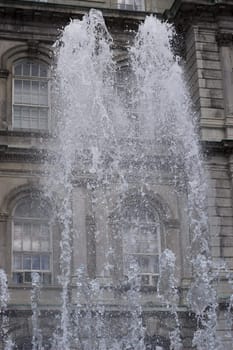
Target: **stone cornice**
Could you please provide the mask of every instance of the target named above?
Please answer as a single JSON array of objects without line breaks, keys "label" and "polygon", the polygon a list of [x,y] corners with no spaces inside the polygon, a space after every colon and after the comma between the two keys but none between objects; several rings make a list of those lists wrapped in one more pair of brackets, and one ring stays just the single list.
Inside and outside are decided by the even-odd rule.
[{"label": "stone cornice", "polygon": [[221,15],[225,15],[233,18],[232,9],[233,11],[233,0],[224,1],[224,0],[219,1],[217,0],[175,0],[172,6],[169,10],[165,11],[164,16],[171,21],[176,23],[176,25],[181,25],[183,29],[198,20],[211,20],[211,16],[215,20],[217,16]]},{"label": "stone cornice", "polygon": [[64,24],[70,21],[70,18],[81,18],[84,14],[88,13],[91,8],[96,8],[102,11],[106,21],[111,23],[116,21],[122,23],[125,27],[129,26],[130,28],[135,25],[144,20],[146,15],[150,14],[149,12],[141,11],[120,10],[115,8],[109,8],[109,6],[105,6],[104,4],[96,3],[96,6],[87,3],[87,5],[83,5],[84,1],[74,1],[72,5],[70,2],[67,5],[65,1],[49,2],[40,2],[11,0],[3,1],[5,0],[0,0],[0,14],[5,16],[8,12],[12,18],[16,16],[21,18],[27,16],[31,19],[33,14],[34,20],[38,20],[43,22],[47,22],[49,17],[51,25],[59,23]]}]

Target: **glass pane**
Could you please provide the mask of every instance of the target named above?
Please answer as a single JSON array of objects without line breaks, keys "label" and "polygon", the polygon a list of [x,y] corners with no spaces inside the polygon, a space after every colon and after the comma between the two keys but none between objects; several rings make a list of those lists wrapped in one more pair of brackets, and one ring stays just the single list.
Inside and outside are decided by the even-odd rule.
[{"label": "glass pane", "polygon": [[15,80],[14,83],[14,102],[17,103],[21,103],[22,101],[22,80]]},{"label": "glass pane", "polygon": [[151,260],[151,268],[152,272],[158,274],[159,272],[159,255],[156,255],[152,257]]},{"label": "glass pane", "polygon": [[31,281],[31,272],[26,272],[24,273],[25,279],[25,283],[30,283]]},{"label": "glass pane", "polygon": [[40,82],[40,97],[39,104],[41,105],[43,105],[47,106],[48,104],[48,83],[46,82]]},{"label": "glass pane", "polygon": [[32,258],[32,270],[40,270],[40,256],[38,255],[33,255]]},{"label": "glass pane", "polygon": [[141,281],[142,285],[149,285],[150,281],[150,276],[148,275],[142,275],[141,277]]},{"label": "glass pane", "polygon": [[31,100],[31,104],[35,104],[36,105],[40,104],[39,98],[40,100],[39,93],[39,82],[37,81],[32,81],[32,91]]},{"label": "glass pane", "polygon": [[23,65],[23,76],[29,76],[30,74],[30,62],[24,62]]},{"label": "glass pane", "polygon": [[32,66],[32,76],[34,77],[38,77],[39,75],[39,64],[37,63],[32,63],[31,68]]},{"label": "glass pane", "polygon": [[47,225],[42,225],[41,228],[41,251],[45,252],[50,250],[50,235],[49,226]]},{"label": "glass pane", "polygon": [[41,270],[50,270],[50,257],[47,255],[42,255],[41,258]]},{"label": "glass pane", "polygon": [[16,250],[20,250],[18,251],[22,250],[22,225],[20,224],[14,224],[14,232],[13,245],[13,249]]},{"label": "glass pane", "polygon": [[31,104],[31,82],[28,80],[24,80],[23,83],[23,88],[22,103],[29,104]]},{"label": "glass pane", "polygon": [[36,129],[40,128],[39,127],[39,108],[31,108],[31,128]]},{"label": "glass pane", "polygon": [[24,255],[23,258],[23,269],[27,270],[31,270],[31,255]]},{"label": "glass pane", "polygon": [[14,272],[13,275],[13,282],[18,284],[23,283],[23,273],[21,272]]},{"label": "glass pane", "polygon": [[51,274],[49,273],[43,273],[43,283],[46,285],[50,285],[51,283]]},{"label": "glass pane", "polygon": [[48,109],[44,108],[40,108],[40,113],[39,128],[42,130],[47,130],[48,128]]},{"label": "glass pane", "polygon": [[138,256],[136,259],[138,263],[140,270],[141,273],[147,273],[151,272],[150,269],[150,259],[148,257],[144,256]]},{"label": "glass pane", "polygon": [[48,67],[46,65],[40,64],[40,77],[47,77],[48,75]]},{"label": "glass pane", "polygon": [[20,128],[21,126],[21,107],[15,106],[14,108],[14,112],[13,112],[14,114],[13,119],[14,117],[13,124],[14,128]]},{"label": "glass pane", "polygon": [[30,128],[30,108],[28,107],[23,107],[22,109],[21,124],[22,128],[26,128],[26,129]]},{"label": "glass pane", "polygon": [[40,224],[32,224],[32,251],[40,251]]},{"label": "glass pane", "polygon": [[23,239],[23,250],[26,251],[30,251],[31,249],[31,224],[24,224],[24,229],[23,236],[22,241]]},{"label": "glass pane", "polygon": [[14,270],[21,270],[22,268],[22,255],[18,254],[14,254],[13,261],[13,266]]},{"label": "glass pane", "polygon": [[22,64],[20,63],[18,64],[16,64],[14,70],[14,74],[20,76],[22,75]]}]

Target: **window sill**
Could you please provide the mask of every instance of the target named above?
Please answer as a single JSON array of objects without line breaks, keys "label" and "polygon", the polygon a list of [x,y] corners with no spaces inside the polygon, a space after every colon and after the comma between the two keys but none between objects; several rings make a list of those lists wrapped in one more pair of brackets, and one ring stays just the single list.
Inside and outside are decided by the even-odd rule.
[{"label": "window sill", "polygon": [[38,130],[26,129],[22,129],[6,130],[0,129],[0,136],[10,136],[19,137],[23,137],[46,138],[51,138],[52,136],[52,134],[47,130]]},{"label": "window sill", "polygon": [[[33,288],[31,283],[27,283],[17,284],[12,282],[7,284],[9,289],[22,290],[32,290],[32,288]],[[61,290],[62,288],[61,286],[57,284],[45,285],[42,284],[41,287],[41,289],[56,290]]]}]

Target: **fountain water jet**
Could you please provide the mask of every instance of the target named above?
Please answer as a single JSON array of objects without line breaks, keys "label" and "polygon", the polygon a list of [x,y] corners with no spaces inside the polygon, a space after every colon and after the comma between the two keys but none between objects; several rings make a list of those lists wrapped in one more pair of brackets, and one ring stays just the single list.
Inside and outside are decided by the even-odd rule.
[{"label": "fountain water jet", "polygon": [[[199,316],[200,327],[194,335],[193,345],[199,348],[220,349],[221,345],[216,335],[216,316],[217,300],[211,277],[212,264],[209,251],[208,222],[206,211],[206,179],[201,158],[195,127],[196,116],[192,112],[190,99],[179,62],[174,58],[171,47],[171,41],[174,34],[172,26],[162,23],[154,17],[148,17],[140,27],[133,46],[129,52],[131,67],[129,82],[131,93],[127,98],[118,95],[114,84],[116,69],[111,48],[112,40],[107,30],[102,15],[93,9],[82,21],[73,21],[64,31],[59,43],[54,84],[54,113],[57,117],[57,150],[52,166],[48,165],[50,172],[47,188],[48,195],[51,199],[56,198],[57,215],[62,229],[61,234],[60,282],[63,288],[60,334],[55,337],[54,349],[68,349],[75,347],[82,349],[130,349],[145,350],[144,340],[145,332],[142,319],[143,301],[141,277],[143,269],[134,252],[138,249],[139,237],[142,232],[142,223],[152,227],[152,213],[148,214],[149,205],[146,199],[151,191],[151,175],[161,185],[167,176],[177,198],[186,198],[189,224],[191,266],[194,278],[188,294],[188,301],[192,311]],[[114,292],[119,309],[129,313],[129,333],[119,338],[106,323],[107,308],[103,306],[102,294],[96,294],[86,276],[76,276],[90,305],[83,306],[78,299],[76,307],[71,302],[69,290],[73,282],[72,261],[72,240],[82,233],[74,229],[73,196],[77,183],[81,183],[88,192],[93,220],[99,216],[102,221],[101,226],[97,227],[96,238],[100,229],[106,234],[106,243],[103,248],[103,255],[107,265],[100,274],[110,282],[109,288]],[[182,349],[179,318],[179,300],[177,291],[175,261],[174,253],[167,250],[161,256],[160,276],[158,285],[159,291],[167,305],[171,306],[171,313],[175,316],[176,326],[170,334],[171,349]],[[94,320],[104,329],[109,331],[102,332],[90,339],[91,326]],[[83,343],[78,334],[82,316],[85,323],[83,333],[86,332],[88,341]],[[122,238],[124,258],[117,253],[117,243]],[[108,219],[112,219],[113,233],[112,239],[108,232]],[[156,277],[158,267],[152,266],[151,274]],[[165,280],[166,272],[168,281],[173,281],[171,286],[166,285]],[[158,228],[155,224],[153,230],[160,234]],[[94,303],[90,292],[96,296]],[[100,284],[99,291],[105,286]],[[75,313],[74,321],[70,316]],[[119,268],[119,259],[123,260]]]}]

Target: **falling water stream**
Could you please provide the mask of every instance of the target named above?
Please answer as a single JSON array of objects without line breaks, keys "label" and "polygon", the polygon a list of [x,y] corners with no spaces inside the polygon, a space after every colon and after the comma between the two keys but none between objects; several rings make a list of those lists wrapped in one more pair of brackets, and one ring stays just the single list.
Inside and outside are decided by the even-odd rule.
[{"label": "falling water stream", "polygon": [[[197,135],[195,129],[196,117],[193,112],[181,65],[171,49],[171,43],[174,33],[172,26],[161,22],[153,16],[147,17],[144,23],[140,25],[132,46],[129,50],[127,76],[123,76],[119,86],[119,69],[114,59],[113,41],[106,27],[101,13],[93,9],[80,21],[75,19],[64,30],[56,46],[56,58],[53,87],[53,114],[56,118],[56,134],[51,146],[55,154],[47,165],[49,174],[45,192],[54,204],[61,231],[61,249],[59,282],[62,286],[61,301],[61,316],[52,344],[54,350],[74,349],[85,350],[145,350],[144,338],[146,333],[143,316],[142,266],[133,253],[137,248],[138,238],[142,231],[142,220],[145,227],[153,227],[153,232],[147,233],[149,237],[166,233],[160,232],[158,222],[153,224],[152,213],[146,198],[151,192],[151,184],[167,182],[178,198],[186,199],[187,235],[190,241],[186,254],[190,256],[189,261],[183,260],[193,272],[193,278],[187,297],[188,307],[197,315],[198,325],[193,337],[193,345],[199,350],[219,350],[223,348],[217,336],[217,297],[211,278],[212,264],[209,247],[208,219],[206,213],[206,178],[200,154]],[[175,251],[164,248],[159,261],[152,257],[158,264],[152,268],[155,277],[160,274],[152,283],[157,292],[158,301],[174,320],[174,327],[170,332],[170,349],[177,350],[185,349],[182,340],[182,332],[179,316],[179,287]],[[104,262],[103,268],[90,278],[84,266],[73,266],[72,254],[76,254],[73,247],[73,240],[83,234],[73,223],[80,212],[74,212],[74,192],[80,187],[84,188],[88,202],[89,220],[92,221],[97,242],[104,234],[101,253]],[[40,349],[36,339],[41,343],[40,329],[36,330],[39,316],[36,310],[40,288],[35,276],[32,298],[34,327],[33,349]],[[123,321],[118,320],[113,326],[105,298],[107,291],[111,296],[111,302],[122,315]],[[122,248],[119,255],[119,240]],[[101,224],[95,223],[97,217]],[[108,231],[111,224],[111,235]]]},{"label": "falling water stream", "polygon": [[[79,343],[84,335],[80,334],[80,315],[85,314],[82,320],[86,326],[86,345],[82,345],[81,349],[146,349],[143,341],[145,332],[142,321],[140,265],[132,254],[124,255],[123,270],[127,282],[122,281],[117,274],[119,259],[115,245],[121,234],[125,253],[132,251],[141,227],[138,221],[145,209],[145,194],[150,191],[150,177],[154,175],[158,183],[163,183],[164,167],[177,196],[186,192],[187,198],[187,215],[189,219],[190,253],[194,279],[188,294],[188,302],[193,312],[197,314],[200,326],[194,336],[193,344],[199,349],[220,349],[216,333],[216,294],[210,279],[211,263],[208,240],[208,222],[206,212],[206,182],[195,130],[195,119],[181,68],[171,49],[171,41],[174,34],[172,27],[151,16],[140,26],[133,45],[129,51],[129,66],[127,83],[119,95],[116,84],[117,66],[113,59],[112,47],[112,39],[107,30],[101,13],[93,10],[80,21],[72,21],[65,29],[58,45],[54,90],[56,105],[58,150],[50,177],[49,187],[56,196],[57,208],[62,228],[60,266],[61,270],[60,281],[63,287],[62,298],[61,334],[56,339],[56,349],[70,349],[79,332]],[[85,183],[90,198],[92,216],[103,215],[98,207],[103,205],[106,219],[112,215],[118,228],[112,240],[106,232],[107,248],[104,252],[107,264],[102,272],[104,277],[113,277],[113,287],[127,284],[125,296],[118,296],[118,307],[125,307],[129,314],[130,324],[126,337],[108,339],[106,334],[93,335],[93,311],[94,305],[99,299],[90,283],[81,283],[82,289],[86,285],[87,308],[84,312],[79,300],[76,315],[76,324],[78,331],[74,337],[74,327],[71,323],[70,314],[69,287],[71,280],[72,235],[80,235],[72,229],[72,197],[77,181]],[[170,334],[170,348],[176,350],[182,349],[181,333],[178,313],[178,298],[174,252],[167,250],[160,257],[160,277],[158,283],[159,294],[176,320],[176,326]],[[95,311],[95,321],[102,323],[102,329],[105,329],[103,311]],[[117,210],[112,214],[113,188]],[[127,194],[131,191],[131,205],[127,210]],[[136,184],[136,189],[132,191],[131,178]],[[107,227],[99,227],[97,231]]]}]

